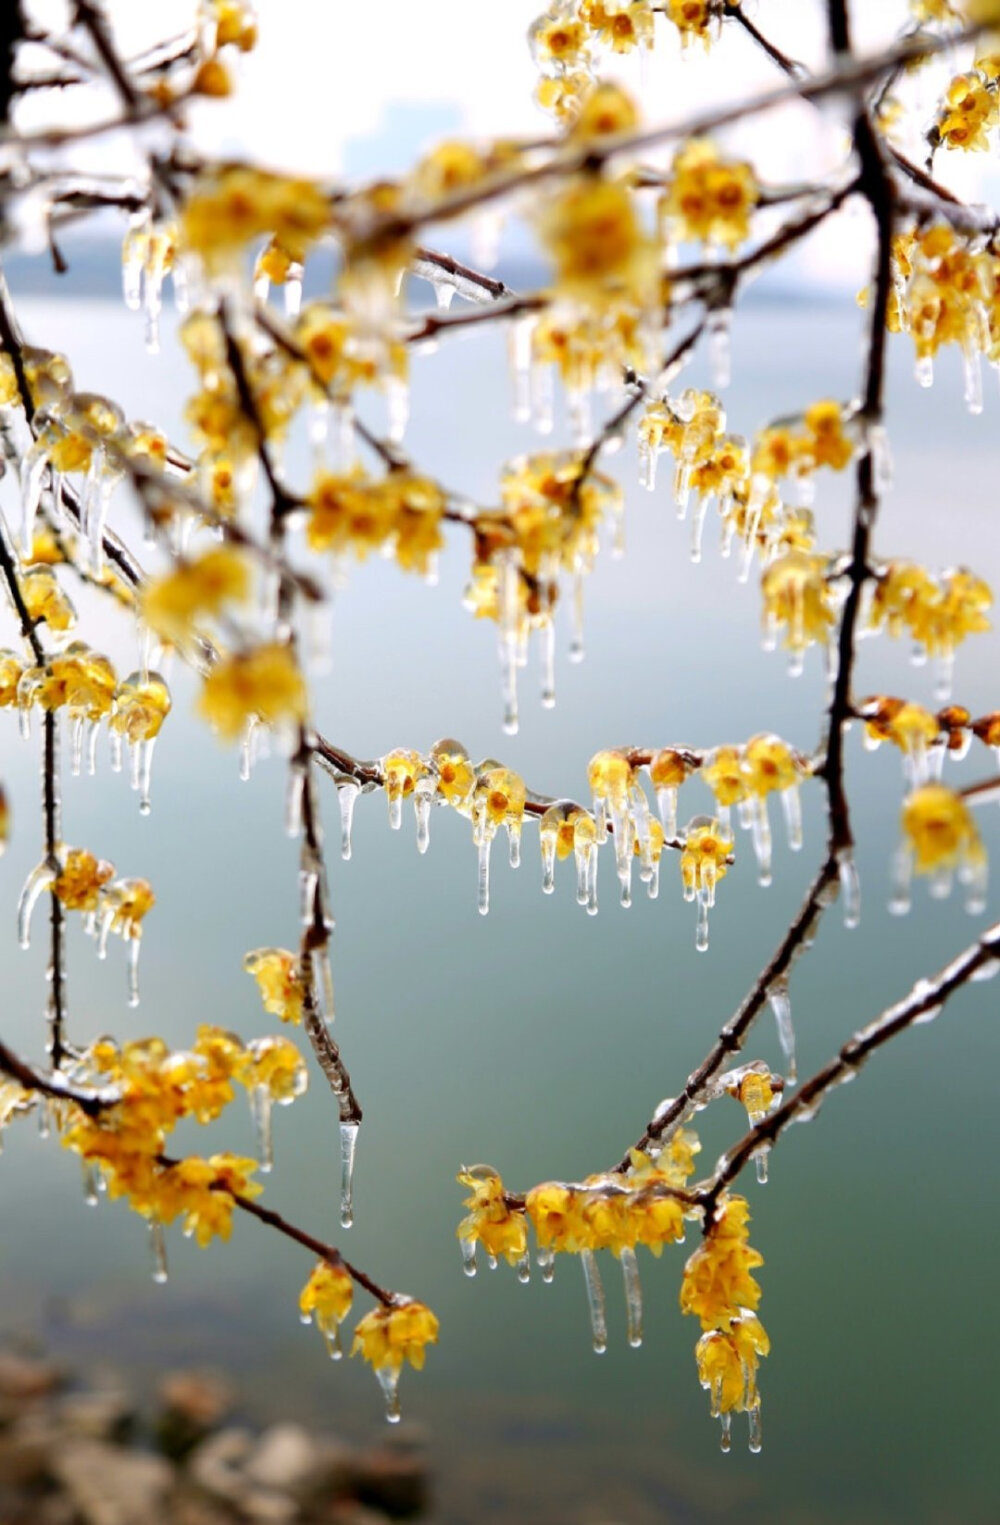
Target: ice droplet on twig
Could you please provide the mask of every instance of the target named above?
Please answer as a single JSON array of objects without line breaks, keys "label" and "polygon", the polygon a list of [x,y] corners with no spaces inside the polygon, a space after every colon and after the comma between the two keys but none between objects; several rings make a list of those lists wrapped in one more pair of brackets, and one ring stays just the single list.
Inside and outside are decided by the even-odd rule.
[{"label": "ice droplet on twig", "polygon": [[588,1301],[594,1352],[598,1354],[605,1353],[607,1346],[606,1312],[604,1291],[594,1251],[585,1247],[580,1252],[580,1259],[584,1275]]},{"label": "ice droplet on twig", "polygon": [[627,1336],[629,1345],[633,1348],[640,1348],[642,1341],[642,1297],[638,1263],[634,1248],[626,1245],[621,1248],[620,1255],[624,1285],[627,1316]]},{"label": "ice droplet on twig", "polygon": [[353,1199],[353,1183],[359,1125],[356,1121],[347,1120],[340,1123],[341,1190],[340,1197],[340,1221],[343,1228],[350,1228],[354,1222]]},{"label": "ice droplet on twig", "polygon": [[148,1222],[150,1248],[152,1263],[152,1280],[158,1284],[165,1284],[168,1279],[168,1267],[164,1226],[159,1219],[153,1218]]}]

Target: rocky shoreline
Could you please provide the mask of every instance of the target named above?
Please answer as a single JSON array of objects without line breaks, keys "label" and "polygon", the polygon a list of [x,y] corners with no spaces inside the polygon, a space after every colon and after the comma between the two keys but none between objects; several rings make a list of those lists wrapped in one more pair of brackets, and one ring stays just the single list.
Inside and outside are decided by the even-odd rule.
[{"label": "rocky shoreline", "polygon": [[234,1391],[224,1377],[209,1371],[173,1371],[162,1377],[154,1403],[145,1410],[122,1384],[89,1385],[43,1357],[0,1350],[0,1525],[236,1525],[240,1522],[279,1525],[384,1525],[387,1520],[420,1517],[428,1506],[429,1474],[423,1435],[405,1426],[374,1447],[357,1448],[336,1435],[315,1433],[298,1424],[278,1423],[261,1430],[239,1422],[234,1413]]}]

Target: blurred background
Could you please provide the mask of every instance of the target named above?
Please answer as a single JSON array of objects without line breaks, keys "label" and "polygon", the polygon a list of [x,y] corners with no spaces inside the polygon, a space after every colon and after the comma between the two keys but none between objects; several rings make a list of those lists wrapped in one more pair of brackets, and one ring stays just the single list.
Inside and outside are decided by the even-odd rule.
[{"label": "blurred background", "polygon": [[[684,1250],[642,1260],[647,1329],[641,1351],[627,1348],[617,1265],[608,1257],[610,1350],[594,1357],[579,1267],[559,1263],[554,1284],[521,1287],[507,1268],[465,1279],[455,1238],[461,1163],[491,1162],[513,1189],[607,1168],[699,1060],[776,945],[823,853],[820,788],[805,789],[805,850],[788,854],[777,820],[774,885],[758,889],[747,838],[713,912],[709,953],[698,954],[675,863],[664,861],[660,898],[619,909],[611,859],[602,862],[598,918],[578,909],[569,866],[545,898],[533,828],[517,873],[495,852],[490,916],[475,912],[475,854],[466,822],[435,811],[427,857],[416,854],[412,815],[392,834],[381,794],[359,801],[351,862],[337,857],[338,801],[321,780],[335,914],[336,1033],[365,1109],[347,1254],[383,1281],[427,1300],[443,1327],[423,1375],[403,1375],[403,1415],[430,1429],[439,1521],[984,1522],[997,1518],[991,1447],[996,1430],[996,1090],[1000,1064],[995,985],[972,985],[933,1023],[903,1036],[773,1152],[770,1185],[747,1183],[773,1353],[763,1370],[764,1454],[748,1456],[739,1420],[726,1458],[693,1369],[694,1330],[676,1307]],[[806,751],[817,745],[825,689],[817,651],[793,680],[781,654],[761,651],[759,586],[717,555],[718,520],[709,519],[703,563],[692,568],[663,467],[656,494],[640,492],[631,443],[611,463],[627,487],[627,556],[602,556],[586,587],[586,662],[570,666],[566,622],[558,621],[557,708],[541,710],[535,657],[522,677],[521,734],[503,737],[494,630],[460,608],[470,552],[463,536],[448,544],[436,590],[379,561],[356,568],[334,604],[334,671],[313,685],[317,727],[360,757],[457,735],[475,758],[495,754],[544,793],[585,797],[587,760],[601,746],[732,743],[771,729]],[[309,1259],[252,1221],[206,1254],[171,1231],[169,1284],[151,1284],[143,1225],[118,1204],[85,1208],[76,1163],[26,1122],[8,1131],[0,1175],[0,1329],[35,1334],[67,1364],[111,1363],[142,1389],[167,1365],[209,1361],[235,1374],[248,1415],[305,1419],[362,1439],[383,1424],[377,1384],[359,1362],[330,1367],[316,1333],[299,1328],[296,1299]],[[102,752],[96,779],[64,778],[65,837],[152,881],[158,897],[142,943],[142,1006],[128,1010],[123,947],[101,964],[75,924],[68,943],[73,1038],[157,1033],[181,1048],[204,1020],[253,1036],[274,1029],[240,963],[250,947],[295,944],[297,849],[283,834],[284,766],[270,759],[240,784],[237,758],[193,719],[194,682],[174,669],[174,711],[157,747],[149,818]],[[248,102],[198,114],[202,144],[354,177],[398,170],[436,136],[538,129],[524,34],[533,6],[432,5],[316,8],[263,0],[260,51],[246,66]],[[898,752],[865,753],[855,733],[847,753],[864,909],[854,932],[834,906],[790,988],[803,1076],[821,1065],[851,1032],[966,945],[983,924],[917,886],[909,918],[885,911],[903,786]],[[888,427],[897,467],[875,547],[937,568],[964,563],[997,585],[995,388],[978,420],[965,413],[959,356],[944,355],[931,391],[915,386],[909,339],[891,343]],[[870,234],[864,216],[848,213],[837,232],[752,289],[734,324],[728,427],[745,434],[822,396],[854,396],[865,329],[853,295],[866,279]],[[67,350],[79,386],[114,396],[185,443],[181,413],[192,379],[168,318],[160,357],[144,353],[141,321],[114,299],[116,248],[100,234],[66,243],[72,270],[57,283],[38,261],[10,261],[10,282],[29,341]],[[545,445],[511,418],[504,335],[486,328],[415,360],[408,451],[421,467],[486,502],[506,458]],[[40,851],[39,738],[23,744],[8,713],[0,746],[15,831],[0,877],[10,913],[0,923],[5,1039],[35,1059],[44,1053],[45,939],[19,952],[12,905]],[[315,1074],[308,1096],[275,1118],[276,1167],[264,1199],[313,1232],[338,1241],[338,1134],[329,1096]],[[719,95],[772,82],[765,62],[728,34],[714,59],[654,55],[646,99],[649,118],[680,115],[710,87]],[[861,647],[856,693],[887,692],[931,705],[932,675],[884,637]],[[839,123],[812,115],[812,144],[773,128],[760,139],[777,179],[837,156]],[[954,697],[977,715],[997,706],[998,636],[990,632],[960,651]],[[135,632],[100,601],[80,596],[81,625],[125,672],[135,665]],[[818,7],[759,6],[757,21],[801,57],[818,48]],[[847,544],[851,483],[824,475],[815,509],[822,547]],[[722,1100],[699,1119],[705,1169],[744,1127],[742,1109]],[[539,280],[516,224],[505,237],[499,273],[515,287]],[[210,1142],[250,1152],[251,1122],[233,1108]],[[772,1021],[765,1013],[745,1056],[780,1062]],[[946,776],[968,782],[994,772],[979,746]],[[111,521],[139,543],[131,504],[119,493]],[[681,796],[682,821],[710,803],[697,779]],[[307,451],[296,442],[286,463],[292,481],[306,480]],[[978,812],[988,847],[1000,844],[996,806]],[[110,9],[124,30],[138,19],[123,3]],[[0,643],[15,644],[15,625],[4,611]],[[902,7],[864,7],[892,25]],[[700,356],[684,379],[710,384]]]}]

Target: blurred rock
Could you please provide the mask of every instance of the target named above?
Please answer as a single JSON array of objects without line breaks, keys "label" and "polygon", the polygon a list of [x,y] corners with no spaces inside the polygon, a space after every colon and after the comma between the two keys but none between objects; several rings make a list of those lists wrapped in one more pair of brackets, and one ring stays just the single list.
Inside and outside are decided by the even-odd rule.
[{"label": "blurred rock", "polygon": [[160,1384],[159,1397],[161,1408],[156,1424],[157,1441],[163,1451],[173,1459],[180,1460],[224,1420],[233,1405],[233,1388],[222,1376],[210,1371],[187,1370],[169,1373]]},{"label": "blurred rock", "polygon": [[37,1358],[0,1350],[0,1398],[11,1399],[20,1402],[35,1400],[52,1392],[61,1385],[64,1379],[60,1370],[55,1364],[41,1358]]},{"label": "blurred rock", "polygon": [[355,1459],[353,1492],[361,1503],[372,1506],[393,1518],[403,1518],[420,1513],[427,1506],[429,1487],[428,1465],[419,1437],[402,1435],[392,1443],[383,1444],[363,1453]]},{"label": "blurred rock", "polygon": [[173,1466],[163,1457],[130,1451],[94,1440],[75,1439],[62,1444],[51,1460],[52,1473],[72,1499],[83,1525],[163,1525],[168,1516],[166,1506],[175,1476]]},{"label": "blurred rock", "polygon": [[128,1394],[123,1391],[104,1390],[100,1391],[66,1394],[58,1401],[55,1411],[59,1423],[70,1433],[76,1436],[101,1440],[124,1441],[129,1435],[135,1422],[135,1408]]},{"label": "blurred rock", "polygon": [[51,1477],[50,1461],[64,1439],[64,1433],[48,1411],[31,1408],[0,1434],[0,1484],[18,1488],[35,1484]]},{"label": "blurred rock", "polygon": [[265,1487],[300,1495],[309,1491],[315,1477],[319,1461],[319,1452],[316,1443],[305,1429],[295,1424],[279,1424],[265,1431],[258,1441],[245,1465],[245,1474],[252,1481]]},{"label": "blurred rock", "polygon": [[212,1498],[225,1503],[237,1511],[238,1518],[266,1525],[282,1525],[297,1518],[299,1510],[295,1500],[286,1492],[266,1486],[249,1476],[246,1469],[254,1444],[254,1438],[249,1431],[230,1427],[203,1441],[192,1454],[189,1463],[189,1474],[192,1480]]},{"label": "blurred rock", "polygon": [[387,1525],[388,1516],[355,1500],[346,1499],[337,1502],[321,1514],[311,1515],[306,1518],[317,1525]]}]

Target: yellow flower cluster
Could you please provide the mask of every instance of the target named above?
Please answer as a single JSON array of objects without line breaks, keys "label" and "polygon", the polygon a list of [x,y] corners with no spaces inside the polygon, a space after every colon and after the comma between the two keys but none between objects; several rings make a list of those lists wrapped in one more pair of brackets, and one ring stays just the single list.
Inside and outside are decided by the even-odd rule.
[{"label": "yellow flower cluster", "polygon": [[978,915],[985,909],[988,874],[987,855],[973,816],[962,797],[938,782],[929,782],[915,789],[904,801],[902,816],[903,843],[894,863],[894,884],[890,910],[901,914],[909,908],[909,886],[912,873],[931,875],[931,894],[942,896],[949,894],[954,873],[965,888],[966,911]]},{"label": "yellow flower cluster", "polygon": [[407,1361],[416,1370],[423,1369],[427,1344],[437,1344],[439,1320],[424,1303],[397,1295],[390,1303],[379,1303],[357,1323],[350,1355],[360,1354],[374,1370],[386,1397],[386,1416],[391,1423],[399,1421],[398,1386],[402,1367]]},{"label": "yellow flower cluster", "polygon": [[989,149],[988,133],[997,123],[999,116],[995,78],[991,80],[976,68],[969,72],[955,76],[950,83],[940,106],[934,126],[936,141],[949,149],[976,150],[985,151]]},{"label": "yellow flower cluster", "polygon": [[446,507],[443,492],[433,481],[404,470],[393,471],[376,481],[359,468],[347,473],[319,472],[308,497],[309,518],[306,531],[308,543],[315,550],[329,550],[342,557],[349,551],[362,560],[372,551],[390,551],[403,569],[427,576],[432,571],[443,542],[441,523]]},{"label": "yellow flower cluster", "polygon": [[182,248],[199,256],[213,274],[230,267],[253,239],[271,235],[300,262],[307,251],[331,226],[330,199],[324,190],[313,181],[270,173],[249,165],[232,164],[208,169],[198,177],[184,203],[180,217],[179,234]]},{"label": "yellow flower cluster", "polygon": [[750,1449],[760,1449],[760,1397],[757,1385],[758,1361],[769,1353],[769,1340],[756,1314],[762,1291],[751,1273],[763,1264],[763,1257],[749,1245],[749,1205],[741,1196],[723,1196],[712,1222],[707,1227],[703,1242],[686,1263],[680,1295],[681,1312],[699,1317],[704,1332],[696,1346],[699,1381],[710,1392],[712,1416],[721,1418],[723,1449],[729,1448],[732,1412],[747,1412],[750,1423]]},{"label": "yellow flower cluster", "polygon": [[220,659],[206,677],[199,700],[198,710],[218,731],[225,740],[235,740],[251,720],[274,726],[284,727],[301,724],[307,714],[307,693],[304,679],[289,646],[277,643],[266,643]]},{"label": "yellow flower cluster", "polygon": [[897,637],[905,632],[919,648],[929,656],[951,659],[957,647],[971,634],[986,632],[991,628],[986,612],[992,605],[992,593],[987,583],[964,568],[951,569],[936,577],[915,563],[891,562],[877,579],[871,606],[870,623],[873,629],[885,629],[890,636]]},{"label": "yellow flower cluster", "polygon": [[760,188],[750,163],[722,158],[710,139],[691,139],[679,150],[674,159],[667,188],[659,202],[659,214],[666,231],[675,238],[719,245],[732,249],[749,237],[751,216],[760,198]]},{"label": "yellow flower cluster", "polygon": [[353,1297],[353,1284],[349,1274],[342,1264],[318,1261],[301,1292],[299,1300],[300,1314],[304,1323],[313,1322],[320,1331],[332,1359],[339,1359],[342,1354],[340,1339],[340,1327],[350,1311]]},{"label": "yellow flower cluster", "polygon": [[183,647],[196,632],[200,621],[207,616],[220,616],[232,606],[245,603],[251,592],[250,569],[245,555],[231,545],[220,545],[207,550],[196,558],[177,561],[169,573],[146,584],[141,599],[141,613],[147,624],[165,640]]},{"label": "yellow flower cluster", "polygon": [[780,633],[783,637],[783,644],[790,653],[790,665],[793,673],[801,672],[805,650],[815,644],[826,646],[834,629],[836,619],[834,597],[829,580],[829,562],[823,554],[793,549],[771,562],[762,575],[764,634],[766,644],[772,647]]},{"label": "yellow flower cluster", "polygon": [[305,994],[301,978],[298,956],[288,950],[276,948],[259,948],[246,954],[242,967],[257,981],[265,1011],[293,1024],[301,1024]]},{"label": "yellow flower cluster", "polygon": [[528,1255],[527,1233],[524,1211],[511,1209],[506,1202],[501,1177],[491,1166],[477,1165],[460,1171],[458,1180],[472,1192],[463,1204],[471,1210],[458,1226],[457,1233],[462,1246],[463,1260],[467,1272],[474,1275],[476,1246],[480,1242],[492,1264],[502,1257],[511,1265],[524,1267],[522,1274],[527,1275]]},{"label": "yellow flower cluster", "polygon": [[562,124],[578,121],[594,82],[594,71],[602,54],[623,55],[651,49],[655,41],[655,14],[664,15],[677,30],[684,47],[696,38],[709,47],[718,11],[709,0],[667,0],[661,4],[648,0],[554,0],[530,27],[528,37],[533,57],[542,74],[534,97],[542,108],[553,113]]},{"label": "yellow flower cluster", "polygon": [[659,257],[654,240],[643,227],[633,192],[625,182],[585,173],[545,203],[539,215],[539,234],[544,248],[552,262],[558,291],[586,312],[602,313],[623,303],[642,311],[656,299],[659,287]]},{"label": "yellow flower cluster", "polygon": [[917,380],[929,386],[933,378],[933,359],[941,345],[956,344],[962,348],[967,363],[966,400],[975,412],[982,408],[976,358],[985,349],[991,356],[996,340],[993,293],[996,281],[996,259],[985,253],[976,252],[948,225],[934,225],[920,232],[903,232],[893,242],[895,284],[888,312],[888,325],[891,332],[910,332],[917,356]]}]

